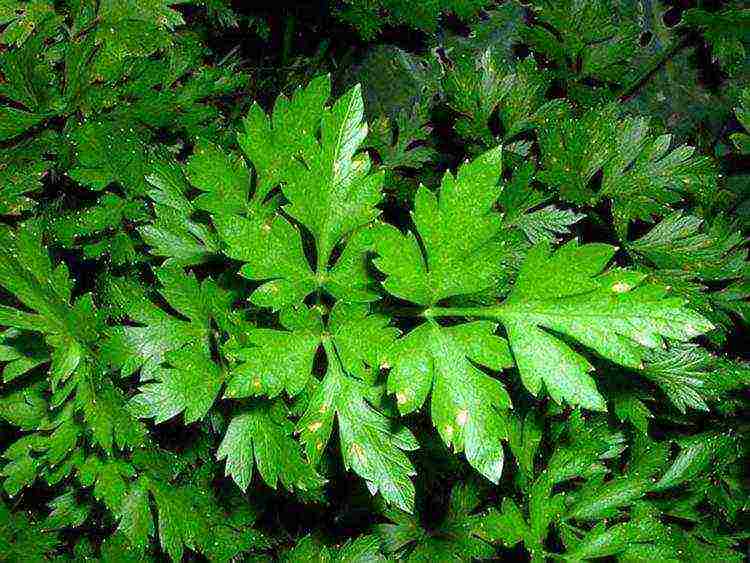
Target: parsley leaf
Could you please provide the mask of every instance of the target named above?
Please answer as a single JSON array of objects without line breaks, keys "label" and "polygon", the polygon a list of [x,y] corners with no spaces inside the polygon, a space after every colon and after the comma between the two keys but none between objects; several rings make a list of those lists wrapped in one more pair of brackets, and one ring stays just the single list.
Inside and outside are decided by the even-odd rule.
[{"label": "parsley leaf", "polygon": [[[379,201],[383,173],[371,174],[369,156],[357,153],[367,136],[362,97],[358,86],[352,89],[329,108],[323,107],[330,90],[330,79],[325,77],[313,81],[290,100],[280,97],[270,119],[256,105],[245,120],[245,132],[238,137],[243,150],[259,172],[255,196],[256,206],[261,204],[271,189],[280,183],[283,194],[288,201],[283,207],[284,215],[266,211],[243,216],[214,217],[217,230],[228,245],[227,252],[230,256],[249,263],[242,270],[243,275],[254,280],[269,280],[254,292],[251,300],[258,305],[279,309],[296,304],[317,288],[326,288],[343,298],[361,299],[361,292],[349,292],[330,265],[334,248],[349,237],[356,238],[356,231],[371,222],[379,212],[375,206]],[[305,252],[302,235],[295,223],[310,233],[315,243],[315,268],[311,267]],[[342,252],[347,256],[347,245]]]},{"label": "parsley leaf", "polygon": [[281,481],[288,490],[294,488],[305,490],[319,488],[324,482],[311,465],[303,460],[298,444],[290,435],[294,427],[288,419],[285,410],[279,401],[258,403],[244,409],[232,418],[217,453],[217,459],[226,459],[226,474],[231,475],[241,490],[246,490],[252,479],[253,458],[261,477],[269,486],[276,488],[277,482]]},{"label": "parsley leaf", "polygon": [[495,265],[503,254],[505,243],[499,235],[501,216],[492,210],[500,189],[495,189],[500,173],[502,149],[498,148],[487,152],[473,161],[462,166],[455,177],[450,172],[444,176],[438,196],[421,186],[416,195],[413,220],[420,238],[411,233],[403,236],[393,228],[376,242],[377,257],[374,264],[388,276],[383,285],[388,292],[402,299],[428,306],[451,296],[477,293],[492,287],[495,274]]},{"label": "parsley leaf", "polygon": [[430,412],[433,424],[447,446],[453,445],[456,452],[465,451],[468,462],[492,482],[498,482],[502,472],[504,455],[501,440],[507,438],[507,430],[502,411],[510,407],[510,397],[501,383],[475,366],[474,363],[496,370],[512,366],[512,359],[506,341],[493,335],[497,325],[486,321],[478,321],[444,329],[432,322],[423,324],[398,341],[391,354],[392,369],[388,381],[388,392],[395,394],[400,412],[406,414],[419,409],[431,392]]},{"label": "parsley leaf", "polygon": [[521,269],[517,282],[506,301],[496,308],[490,316],[501,320],[508,333],[512,351],[524,384],[533,393],[537,393],[543,382],[553,399],[598,410],[605,410],[605,402],[587,372],[591,370],[589,362],[548,331],[569,336],[608,359],[626,366],[639,367],[643,360],[646,348],[659,347],[661,336],[683,341],[710,330],[712,325],[699,315],[685,308],[683,300],[667,296],[663,288],[644,284],[644,275],[622,270],[600,273],[613,256],[615,248],[599,244],[581,245],[572,241],[551,255],[546,244],[534,246]]}]

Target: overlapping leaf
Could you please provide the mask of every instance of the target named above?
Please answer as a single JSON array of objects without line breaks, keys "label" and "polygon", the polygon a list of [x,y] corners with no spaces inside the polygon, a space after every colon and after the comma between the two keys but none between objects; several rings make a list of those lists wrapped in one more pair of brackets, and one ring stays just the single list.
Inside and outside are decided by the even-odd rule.
[{"label": "overlapping leaf", "polygon": [[[380,491],[386,499],[407,510],[413,509],[414,489],[409,478],[415,473],[403,450],[416,449],[417,444],[408,429],[396,427],[376,408],[379,400],[378,389],[370,384],[373,370],[378,370],[395,335],[395,330],[386,326],[387,319],[377,315],[368,315],[366,306],[339,303],[332,309],[325,325],[317,309],[286,310],[280,319],[287,331],[259,328],[247,331],[247,346],[235,352],[240,364],[232,370],[226,392],[227,397],[235,398],[262,395],[277,396],[283,389],[292,396],[313,385],[306,410],[297,427],[309,459],[316,461],[320,459],[337,419],[344,463],[366,480],[373,494]],[[312,377],[315,355],[323,348],[327,361],[327,371],[320,383]],[[235,429],[245,428],[243,435],[249,440],[251,423],[258,415],[241,415]]]},{"label": "overlapping leaf", "polygon": [[[373,407],[372,391],[366,384],[346,374],[335,360],[329,366],[327,374],[317,387],[310,398],[306,412],[300,420],[297,427],[309,458],[318,459],[330,437],[335,419],[338,423],[340,445],[345,467],[352,470],[365,479],[372,494],[380,492],[386,500],[406,511],[413,511],[415,491],[411,479],[416,473],[405,452],[417,449],[419,444],[407,428],[398,426]],[[329,347],[329,358],[333,357],[332,351]]]},{"label": "overlapping leaf", "polygon": [[[611,198],[618,234],[623,235],[629,222],[634,219],[651,221],[654,216],[669,211],[669,206],[688,194],[701,201],[710,199],[716,187],[716,171],[711,159],[695,154],[695,148],[683,145],[672,149],[672,137],[668,135],[655,135],[650,132],[646,119],[633,118],[618,119],[619,108],[611,104],[601,109],[592,109],[579,118],[573,118],[564,106],[550,108],[540,119],[541,127],[539,140],[542,153],[543,170],[537,175],[542,181],[558,189],[563,198],[576,204],[594,204],[602,198]],[[600,191],[593,190],[592,180],[599,171],[603,174]]]},{"label": "overlapping leaf", "polygon": [[[296,426],[309,459],[318,461],[332,433],[334,421],[338,421],[338,430],[345,466],[365,479],[372,493],[380,492],[386,500],[410,512],[414,505],[414,487],[409,478],[416,474],[404,451],[415,450],[419,446],[410,431],[393,423],[377,408],[381,398],[378,388],[368,383],[373,379],[368,374],[373,368],[377,370],[384,359],[384,352],[393,340],[395,330],[385,327],[382,318],[366,315],[366,308],[354,305],[338,304],[331,313],[326,330],[318,336],[318,346],[322,346],[326,354],[328,368],[321,382],[315,381],[304,414]],[[270,370],[285,373],[290,366],[286,365]],[[296,377],[309,378],[308,373],[297,373]],[[371,342],[381,343],[372,347]]]},{"label": "overlapping leaf", "polygon": [[[285,215],[255,212],[245,216],[217,217],[215,222],[221,236],[228,243],[228,255],[249,263],[242,270],[243,275],[253,280],[270,280],[254,292],[252,299],[256,304],[277,309],[296,304],[316,288],[326,288],[338,297],[369,301],[372,297],[366,288],[368,280],[361,277],[361,269],[331,267],[333,249],[351,236],[377,216],[382,174],[370,174],[370,160],[366,154],[357,154],[367,134],[367,127],[363,122],[363,103],[359,87],[355,87],[328,108],[323,107],[330,93],[330,78],[324,77],[313,81],[290,100],[280,97],[271,118],[267,117],[257,105],[253,107],[245,121],[245,132],[239,136],[240,145],[257,170],[255,206],[262,204],[270,190],[279,184],[288,203],[283,208]],[[315,257],[315,267],[311,267],[297,223],[312,235],[315,246],[311,251]],[[366,246],[351,250],[361,255],[367,250]],[[347,256],[348,245],[342,253]]]},{"label": "overlapping leaf", "polygon": [[228,292],[221,290],[213,280],[198,281],[194,276],[185,273],[178,267],[173,265],[161,268],[157,274],[162,285],[161,294],[180,315],[171,314],[153,303],[138,284],[122,280],[113,280],[109,292],[109,298],[120,310],[121,315],[129,317],[137,326],[121,326],[112,330],[109,338],[103,347],[103,357],[128,376],[141,368],[141,380],[149,380],[164,360],[167,353],[192,345],[195,352],[209,359],[210,351],[211,321],[226,325],[232,317],[230,306],[232,297]]}]

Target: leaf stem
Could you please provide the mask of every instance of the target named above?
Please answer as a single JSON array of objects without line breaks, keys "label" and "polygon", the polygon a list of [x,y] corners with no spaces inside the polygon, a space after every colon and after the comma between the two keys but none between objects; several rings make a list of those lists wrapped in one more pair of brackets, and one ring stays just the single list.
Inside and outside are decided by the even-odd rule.
[{"label": "leaf stem", "polygon": [[664,65],[679,52],[690,44],[690,38],[686,37],[672,45],[661,57],[652,62],[652,64],[634,80],[629,83],[618,95],[618,99],[623,102],[636,93],[641,87],[645,83]]},{"label": "leaf stem", "polygon": [[378,304],[373,306],[373,312],[386,315],[391,317],[412,318],[417,318],[424,317],[424,308],[417,306],[399,306]]},{"label": "leaf stem", "polygon": [[425,310],[422,315],[427,318],[452,317],[471,317],[497,319],[502,313],[504,307],[500,305],[496,306],[474,307],[431,307]]},{"label": "leaf stem", "polygon": [[282,42],[281,63],[282,66],[287,66],[291,55],[296,24],[296,17],[294,13],[287,13],[284,19],[284,26]]}]

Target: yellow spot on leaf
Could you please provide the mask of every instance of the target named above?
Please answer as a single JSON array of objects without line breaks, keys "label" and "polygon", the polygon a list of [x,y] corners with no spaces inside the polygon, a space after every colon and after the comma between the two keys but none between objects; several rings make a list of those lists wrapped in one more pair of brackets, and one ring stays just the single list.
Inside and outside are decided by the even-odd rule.
[{"label": "yellow spot on leaf", "polygon": [[628,292],[633,287],[629,284],[621,281],[619,281],[612,285],[612,291],[616,293],[621,293]]},{"label": "yellow spot on leaf", "polygon": [[456,416],[456,420],[457,424],[461,427],[465,426],[466,422],[468,421],[468,417],[469,415],[468,411],[464,409],[464,410],[459,411]]},{"label": "yellow spot on leaf", "polygon": [[308,430],[311,432],[317,432],[322,426],[322,422],[318,421],[317,421],[308,425]]},{"label": "yellow spot on leaf", "polygon": [[356,443],[352,443],[351,447],[350,448],[351,453],[357,458],[360,463],[364,460],[364,449],[360,445]]}]

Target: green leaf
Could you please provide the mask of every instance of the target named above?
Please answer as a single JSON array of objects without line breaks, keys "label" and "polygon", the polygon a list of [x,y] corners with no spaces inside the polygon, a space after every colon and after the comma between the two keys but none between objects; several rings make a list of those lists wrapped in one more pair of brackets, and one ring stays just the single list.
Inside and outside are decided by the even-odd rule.
[{"label": "green leaf", "polygon": [[429,162],[435,160],[437,153],[434,149],[428,146],[429,138],[429,130],[426,124],[427,118],[422,107],[411,113],[404,111],[399,112],[394,119],[381,117],[372,123],[364,146],[373,149],[378,155],[382,167],[387,169],[408,168],[417,169]]},{"label": "green leaf", "polygon": [[524,215],[515,222],[516,226],[522,230],[532,244],[548,241],[554,241],[558,235],[565,235],[569,233],[571,225],[581,220],[584,216],[569,210],[560,209],[551,205]]},{"label": "green leaf", "polygon": [[3,306],[0,313],[4,325],[56,335],[62,340],[73,339],[81,344],[97,337],[93,315],[89,315],[87,300],[82,298],[77,303],[73,303],[71,298],[72,284],[64,264],[54,267],[37,231],[31,228],[25,228],[15,232],[5,229],[0,232],[0,284],[13,294],[27,307],[36,313],[29,313]]},{"label": "green leaf", "polygon": [[474,514],[480,499],[480,490],[473,481],[456,483],[451,492],[450,502],[448,512],[435,528],[428,531],[423,528],[419,518],[394,509],[387,510],[383,513],[392,523],[376,525],[375,531],[381,540],[385,553],[395,559],[410,561],[453,560],[484,560],[493,556],[494,550],[488,542],[492,540],[487,533],[488,515]]},{"label": "green leaf", "polygon": [[42,182],[52,166],[51,162],[45,158],[45,154],[56,153],[59,137],[55,134],[48,131],[36,137],[24,141],[18,142],[11,148],[4,149],[4,162],[0,170],[0,214],[15,215],[35,207],[37,202],[26,195],[42,189]]},{"label": "green leaf", "polygon": [[501,440],[507,439],[506,420],[501,412],[511,407],[510,399],[501,382],[486,374],[469,361],[497,370],[510,366],[512,361],[506,341],[492,335],[498,325],[482,321],[444,328],[432,322],[422,325],[397,342],[389,356],[393,366],[388,379],[388,391],[395,394],[399,410],[404,415],[420,408],[431,392],[430,414],[434,425],[446,445],[452,446],[456,452],[465,452],[468,462],[490,480],[497,483],[502,473],[504,455]]},{"label": "green leaf", "polygon": [[[501,150],[499,147],[460,167],[456,176],[448,172],[443,179],[438,197],[422,186],[417,192],[413,219],[420,238],[411,233],[405,236],[393,229],[376,243],[378,258],[374,261],[378,268],[388,276],[383,286],[394,296],[428,306],[450,296],[471,294],[492,288],[497,263],[503,254],[504,242],[500,236],[501,216],[493,211],[493,206],[500,193],[496,187],[501,170]],[[426,253],[422,255],[420,240]]]},{"label": "green leaf", "polygon": [[530,410],[522,420],[519,416],[512,415],[508,416],[508,424],[509,428],[508,437],[508,443],[519,467],[523,474],[524,479],[530,482],[535,474],[535,459],[540,447],[542,439],[542,432],[541,419],[535,411]]},{"label": "green leaf", "polygon": [[396,336],[397,330],[387,327],[388,318],[378,315],[369,315],[365,305],[338,303],[330,313],[327,326],[323,326],[319,310],[303,308],[285,310],[280,316],[280,323],[287,331],[259,328],[245,331],[246,341],[251,346],[239,348],[235,353],[236,358],[244,361],[232,370],[226,393],[226,397],[239,398],[254,395],[267,395],[273,398],[285,389],[290,396],[295,396],[303,390],[309,381],[315,355],[322,344],[332,340],[335,346],[337,359],[347,373],[369,381],[369,369],[377,368],[383,363],[386,351]]},{"label": "green leaf", "polygon": [[225,396],[229,398],[238,398],[260,395],[275,397],[284,390],[291,396],[295,396],[305,388],[312,373],[314,357],[320,345],[322,328],[319,315],[303,307],[297,310],[285,310],[280,317],[280,324],[289,330],[284,331],[280,330],[259,328],[249,330],[246,335],[249,347],[238,350],[235,357],[243,362],[230,372]]},{"label": "green leaf", "polygon": [[181,562],[185,547],[194,550],[201,536],[203,519],[193,512],[195,506],[192,496],[196,491],[187,487],[173,487],[167,484],[153,481],[149,486],[158,510],[158,533],[161,546],[174,562]]},{"label": "green leaf", "polygon": [[134,468],[128,463],[119,459],[101,458],[95,455],[90,455],[78,469],[78,479],[83,487],[93,487],[93,496],[115,514],[119,514],[128,494],[129,479],[134,476]]},{"label": "green leaf", "polygon": [[229,214],[240,213],[247,208],[248,198],[250,187],[250,175],[243,159],[237,156],[227,154],[213,143],[202,141],[194,148],[194,153],[188,161],[186,169],[187,177],[191,184],[205,193],[194,200],[193,204],[200,209],[219,214],[224,213]]},{"label": "green leaf", "polygon": [[46,19],[55,17],[55,13],[53,3],[45,0],[34,0],[23,3],[9,0],[0,3],[0,25],[4,25],[4,29],[0,35],[0,44],[21,46]]},{"label": "green leaf", "polygon": [[52,465],[56,465],[65,459],[76,447],[83,430],[82,426],[74,417],[74,412],[72,405],[68,404],[58,416],[51,426],[54,430],[48,437],[46,442],[45,461]]},{"label": "green leaf", "polygon": [[578,119],[571,118],[569,108],[564,105],[553,106],[539,117],[539,143],[542,155],[541,160],[543,168],[538,174],[538,178],[543,182],[559,190],[561,198],[576,204],[588,204],[595,198],[595,194],[589,185],[594,176],[607,162],[610,154],[616,121],[617,109],[613,104],[601,110],[591,110]]},{"label": "green leaf", "polygon": [[252,480],[253,466],[257,465],[258,471],[265,482],[274,489],[280,480],[287,489],[311,490],[319,488],[324,482],[311,465],[303,460],[299,445],[290,435],[294,427],[287,419],[281,402],[263,402],[244,409],[232,418],[217,453],[217,459],[226,459],[226,474],[231,476],[242,490],[246,490]]},{"label": "green leaf", "polygon": [[157,424],[164,422],[184,411],[185,425],[205,417],[218,395],[224,380],[224,374],[221,368],[212,361],[200,346],[189,346],[180,350],[171,352],[166,359],[173,367],[159,368],[155,373],[157,381],[143,385],[139,388],[140,394],[131,399],[130,404],[133,411],[142,418],[154,418]]},{"label": "green leaf", "polygon": [[220,236],[228,244],[227,253],[232,258],[248,263],[241,268],[242,275],[253,280],[268,280],[253,292],[250,301],[259,306],[281,309],[300,303],[317,285],[317,281],[304,252],[298,231],[284,218],[276,215],[267,218],[256,217],[246,218],[238,216],[213,218]]},{"label": "green leaf", "polygon": [[77,387],[76,402],[82,407],[84,418],[92,433],[92,440],[111,455],[114,444],[120,449],[133,448],[143,445],[146,433],[145,428],[128,410],[125,395],[107,379],[97,383],[93,383],[93,375],[83,371],[79,376],[80,381]]},{"label": "green leaf", "polygon": [[111,184],[118,183],[130,196],[141,196],[146,194],[147,188],[145,177],[149,170],[145,142],[141,135],[132,128],[119,123],[106,121],[97,123],[91,122],[87,123],[74,130],[72,137],[77,150],[77,164],[67,173],[72,179],[94,190],[102,190]]},{"label": "green leaf", "polygon": [[591,559],[616,555],[624,551],[630,546],[658,540],[664,533],[662,524],[651,519],[638,519],[632,521],[615,524],[608,528],[605,523],[599,523],[581,539],[575,548],[563,554],[566,560],[577,561],[584,559]]},{"label": "green leaf", "polygon": [[[63,102],[60,98],[60,77],[54,72],[50,57],[50,46],[56,43],[55,38],[62,18],[48,17],[51,6],[47,6],[47,14],[37,22],[38,26],[36,33],[28,33],[30,29],[21,25],[21,30],[25,41],[16,49],[4,49],[0,54],[0,68],[5,80],[0,85],[0,92],[4,98],[13,101],[33,114],[51,117],[62,109]],[[20,114],[22,121],[33,118]],[[14,116],[18,114],[11,110],[6,116]],[[40,2],[23,3],[27,5],[32,4],[40,5]],[[12,29],[15,24],[11,24],[7,29]],[[4,41],[0,37],[0,45]]]},{"label": "green leaf", "polygon": [[742,2],[730,2],[729,5],[718,11],[710,11],[694,8],[686,11],[684,18],[686,24],[700,31],[711,48],[712,61],[718,61],[724,71],[731,75],[741,72],[742,66],[747,60],[747,49],[750,26],[750,10],[742,8]]},{"label": "green leaf", "polygon": [[505,497],[502,502],[500,510],[492,509],[482,517],[481,524],[478,533],[481,537],[488,541],[495,543],[501,543],[506,547],[511,547],[529,537],[530,531],[522,513],[518,507],[512,499]]},{"label": "green leaf", "polygon": [[13,512],[3,501],[0,505],[0,551],[8,560],[43,560],[54,556],[54,552],[63,544],[58,532],[46,529],[41,522],[33,521],[26,512]]},{"label": "green leaf", "polygon": [[683,413],[689,408],[708,411],[710,401],[716,401],[729,392],[750,385],[750,366],[745,363],[717,357],[696,345],[673,345],[664,350],[656,349],[650,352],[646,359],[642,375],[658,385],[677,409]]},{"label": "green leaf", "polygon": [[3,486],[8,495],[15,496],[25,487],[32,484],[36,479],[45,461],[32,454],[45,449],[45,441],[41,435],[34,433],[22,437],[11,444],[6,448],[2,455],[9,462],[4,465],[0,474],[4,477]]},{"label": "green leaf", "polygon": [[586,216],[570,210],[559,209],[552,204],[540,209],[539,205],[550,199],[549,194],[545,194],[532,186],[536,172],[533,163],[527,162],[516,167],[511,180],[506,183],[500,196],[499,203],[503,210],[503,227],[516,227],[522,231],[533,245],[544,241],[554,241],[557,235],[563,235],[569,232],[569,227]]},{"label": "green leaf", "polygon": [[72,490],[69,490],[52,500],[49,505],[52,510],[44,524],[47,529],[74,528],[83,524],[89,516],[90,507],[86,505],[82,505],[78,503]]},{"label": "green leaf", "polygon": [[101,46],[94,61],[94,67],[97,74],[109,80],[115,80],[127,71],[127,64],[134,57],[148,57],[161,48],[169,46],[173,40],[172,29],[185,23],[180,12],[170,7],[176,3],[172,0],[156,0],[146,3],[138,3],[130,1],[107,3],[100,6],[96,15],[101,24],[95,28],[95,37]]},{"label": "green leaf", "polygon": [[[710,158],[696,155],[694,147],[680,146],[670,151],[672,140],[670,135],[657,136],[652,133],[645,118],[618,119],[619,108],[613,103],[601,109],[592,109],[578,119],[571,118],[569,109],[563,105],[545,113],[540,119],[540,144],[544,169],[537,174],[540,180],[560,190],[561,197],[573,203],[593,205],[604,197],[612,198],[615,223],[619,235],[624,238],[629,221],[633,219],[652,221],[654,215],[664,214],[687,193],[708,200],[715,191],[716,171]],[[603,174],[601,188],[598,192],[593,191],[592,180],[599,171]]]},{"label": "green leaf", "polygon": [[23,133],[43,121],[48,116],[31,113],[8,107],[0,107],[0,141],[6,141]]},{"label": "green leaf", "polygon": [[[368,314],[368,309],[365,305],[340,303],[331,310],[328,327],[330,336],[335,346],[337,357],[346,373],[366,381],[372,381],[372,375],[376,375],[379,368],[384,367],[389,349],[398,335],[398,329],[391,326],[388,317],[377,314]],[[322,336],[324,342],[328,335],[324,334]]]},{"label": "green leaf", "polygon": [[316,144],[315,135],[318,131],[325,104],[330,97],[331,87],[330,77],[322,76],[313,80],[304,88],[298,88],[290,99],[283,95],[277,99],[271,116],[267,116],[258,103],[253,105],[243,122],[244,130],[238,134],[238,142],[244,153],[253,165],[256,171],[258,184],[254,196],[256,200],[263,201],[271,190],[283,180],[290,160],[301,155],[305,149],[310,150]]},{"label": "green leaf", "polygon": [[622,422],[628,421],[640,432],[645,435],[648,434],[649,421],[653,416],[652,412],[636,394],[632,393],[620,393],[613,396],[613,410],[618,419]]},{"label": "green leaf", "polygon": [[750,154],[750,87],[743,89],[740,97],[739,106],[735,108],[735,113],[738,120],[744,129],[744,132],[733,133],[730,137],[738,152],[742,155]]},{"label": "green leaf", "polygon": [[122,306],[123,312],[139,325],[119,327],[111,331],[110,337],[103,347],[103,357],[126,375],[130,375],[138,369],[142,370],[141,374],[143,381],[152,378],[169,352],[179,350],[187,346],[193,346],[201,350],[202,355],[208,357],[211,322],[221,318],[229,308],[231,297],[217,287],[214,281],[207,279],[200,283],[192,276],[185,273],[174,264],[157,270],[157,276],[162,285],[161,293],[174,310],[188,319],[168,313],[150,301],[142,288],[129,280],[117,280],[109,289],[110,299]]},{"label": "green leaf", "polygon": [[34,430],[44,425],[47,419],[48,404],[43,394],[44,386],[36,384],[5,393],[0,399],[0,418],[13,425],[23,430]]},{"label": "green leaf", "polygon": [[414,487],[410,479],[415,473],[413,466],[404,452],[417,449],[419,444],[408,429],[397,426],[374,407],[368,399],[368,386],[344,373],[331,346],[327,344],[326,349],[329,360],[328,372],[311,396],[306,411],[296,426],[309,458],[313,460],[319,459],[323,449],[330,437],[335,417],[338,422],[340,445],[345,467],[352,470],[366,480],[369,489],[372,494],[380,492],[385,500],[406,511],[414,511]]},{"label": "green leaf", "polygon": [[[386,326],[388,320],[378,315],[368,315],[367,306],[338,302],[330,314],[327,323],[322,325],[319,308],[288,310],[281,315],[281,322],[288,330],[252,329],[246,332],[252,347],[240,348],[236,357],[247,360],[234,369],[227,391],[229,397],[265,394],[276,395],[285,389],[292,395],[299,393],[310,381],[314,358],[321,345],[325,352],[328,368],[322,382],[313,381],[305,412],[297,427],[309,459],[315,462],[319,460],[332,432],[334,419],[338,419],[341,447],[345,465],[366,480],[372,493],[381,491],[385,499],[402,507],[413,508],[414,488],[409,478],[415,473],[403,450],[417,449],[417,443],[409,430],[397,427],[375,407],[380,398],[378,389],[370,384],[373,379],[372,370],[377,370],[397,332]],[[283,361],[277,359],[285,354],[290,354]]]},{"label": "green leaf", "polygon": [[547,330],[568,336],[610,360],[631,367],[640,367],[647,349],[660,346],[662,336],[683,341],[710,330],[712,325],[699,315],[685,308],[682,300],[668,297],[664,289],[644,284],[644,275],[617,269],[600,275],[614,253],[614,247],[601,244],[579,245],[573,241],[552,254],[545,244],[534,247],[523,264],[516,283],[507,300],[494,311],[507,330],[514,357],[524,384],[533,394],[538,393],[543,382],[553,399],[596,410],[605,410],[605,403],[588,372],[592,369],[588,361]]},{"label": "green leaf", "polygon": [[289,214],[310,230],[316,242],[318,270],[322,270],[329,262],[333,248],[342,237],[370,221],[379,213],[375,206],[380,198],[381,174],[370,174],[370,159],[364,154],[356,155],[367,135],[367,125],[363,123],[364,111],[360,87],[355,87],[334,103],[332,109],[322,112],[320,128],[321,142],[306,146],[301,151],[301,162],[293,161],[288,164],[282,190],[291,203],[284,208]]},{"label": "green leaf", "polygon": [[[36,367],[49,361],[49,350],[37,335],[22,332],[23,336],[19,340],[27,340],[30,346],[25,342],[17,348],[15,346],[1,345],[0,350],[2,350],[2,361],[6,362],[3,367],[2,373],[4,382],[8,383],[19,377],[32,373]],[[5,333],[12,332],[16,332],[16,329],[10,329]]]},{"label": "green leaf", "polygon": [[632,505],[648,493],[655,489],[656,475],[663,470],[667,463],[668,451],[668,444],[651,442],[643,437],[634,450],[633,459],[624,474],[603,482],[600,478],[593,478],[576,493],[573,502],[568,511],[568,518],[591,521],[617,517],[623,509]]},{"label": "green leaf", "polygon": [[373,40],[384,26],[407,26],[423,32],[435,32],[440,16],[444,13],[451,13],[463,20],[469,19],[477,13],[483,5],[483,2],[459,0],[448,0],[435,4],[414,4],[404,0],[377,0],[373,1],[349,0],[336,11],[338,17],[355,27],[365,40]]},{"label": "green leaf", "polygon": [[[227,253],[232,257],[249,263],[242,268],[242,275],[254,280],[270,280],[254,292],[252,299],[255,304],[279,309],[298,304],[309,293],[328,284],[333,250],[359,229],[371,222],[379,212],[375,206],[380,200],[381,174],[370,174],[370,160],[366,154],[357,154],[367,134],[360,89],[356,86],[327,109],[322,107],[328,96],[330,79],[326,77],[313,81],[290,101],[283,97],[279,99],[271,121],[255,106],[245,121],[245,134],[240,136],[240,143],[259,173],[254,208],[249,217],[215,217],[216,228],[228,246]],[[315,268],[311,267],[302,244],[302,233],[287,217],[272,213],[261,206],[270,189],[279,183],[287,201],[282,210],[311,234],[315,244]],[[333,292],[340,293],[347,287],[333,274]],[[361,291],[354,291],[351,298],[361,299]],[[343,253],[352,259],[344,246]],[[364,254],[367,247],[358,249]]]},{"label": "green leaf", "polygon": [[619,124],[617,135],[613,140],[615,150],[603,170],[602,186],[599,197],[610,197],[613,202],[613,212],[616,227],[620,233],[625,233],[628,222],[633,219],[652,221],[654,216],[663,215],[686,194],[694,194],[707,202],[716,189],[716,171],[714,163],[709,157],[698,155],[694,147],[683,145],[672,149],[672,135],[656,136],[648,130],[645,120],[625,120]]},{"label": "green leaf", "polygon": [[[113,194],[105,193],[91,207],[80,207],[74,212],[53,218],[50,222],[50,230],[60,243],[68,247],[82,246],[86,254],[91,257],[101,255],[99,248],[106,245],[110,246],[110,254],[119,264],[132,263],[135,259],[135,252],[129,239],[123,232],[123,223],[144,221],[147,217],[141,203],[121,198]],[[129,252],[122,252],[120,256],[116,251],[118,237],[124,237],[130,247]],[[99,239],[95,242],[90,242],[94,236]]]},{"label": "green leaf", "polygon": [[182,167],[173,161],[154,163],[153,171],[145,178],[153,188],[149,190],[149,196],[154,202],[155,220],[141,227],[139,231],[145,242],[152,247],[151,253],[158,256],[163,256],[167,258],[166,264],[190,265],[207,261],[212,256],[218,254],[220,249],[218,237],[208,226],[196,220],[192,217],[196,210],[195,202],[188,199],[187,194],[190,189]]},{"label": "green leaf", "polygon": [[480,54],[470,51],[460,53],[452,58],[453,65],[443,80],[447,101],[451,108],[460,115],[455,127],[459,136],[490,147],[498,141],[492,131],[490,121],[497,111],[502,127],[502,138],[507,140],[533,127],[538,113],[543,111],[544,95],[550,84],[549,73],[539,69],[531,57],[511,65],[499,59],[491,47]]},{"label": "green leaf", "polygon": [[735,436],[717,433],[705,433],[681,440],[681,450],[671,465],[656,484],[657,488],[661,490],[671,488],[694,478],[710,467],[715,460],[723,461],[724,456],[729,457],[736,449],[737,445]]},{"label": "green leaf", "polygon": [[747,259],[747,251],[742,246],[744,240],[741,232],[728,223],[718,219],[714,223],[709,225],[701,218],[677,211],[665,217],[647,233],[628,245],[630,249],[658,268],[668,270],[682,270],[708,281],[737,278],[741,276]]},{"label": "green leaf", "polygon": [[142,552],[146,547],[148,539],[153,533],[154,525],[149,504],[149,493],[143,481],[139,480],[134,483],[126,497],[124,498],[120,512],[120,522],[117,531],[124,534],[135,549]]},{"label": "green leaf", "polygon": [[322,544],[312,536],[307,536],[298,541],[294,547],[281,555],[280,560],[284,563],[299,563],[307,561],[314,561],[324,563],[362,563],[386,561],[381,552],[378,536],[374,535],[364,535],[347,541],[341,546],[330,547]]}]

